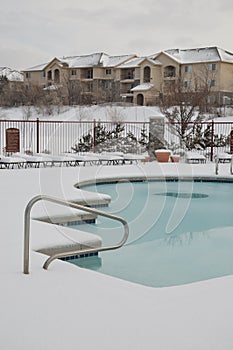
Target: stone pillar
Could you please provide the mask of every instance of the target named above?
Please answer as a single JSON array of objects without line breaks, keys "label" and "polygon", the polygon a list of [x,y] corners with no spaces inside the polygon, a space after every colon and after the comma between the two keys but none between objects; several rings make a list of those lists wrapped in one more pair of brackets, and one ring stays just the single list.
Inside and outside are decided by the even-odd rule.
[{"label": "stone pillar", "polygon": [[148,152],[151,160],[155,160],[155,150],[157,149],[161,149],[165,148],[164,132],[165,128],[165,117],[161,116],[156,116],[158,117],[151,117],[150,119],[149,132],[149,141]]}]

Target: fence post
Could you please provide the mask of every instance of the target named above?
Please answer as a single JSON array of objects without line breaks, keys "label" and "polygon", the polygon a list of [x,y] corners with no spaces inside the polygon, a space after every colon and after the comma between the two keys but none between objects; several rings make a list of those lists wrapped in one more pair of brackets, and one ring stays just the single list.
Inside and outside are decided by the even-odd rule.
[{"label": "fence post", "polygon": [[149,139],[148,152],[151,160],[155,160],[155,152],[154,152],[156,149],[165,148],[165,140],[164,136],[165,132],[165,117],[163,116],[157,116],[153,117],[150,117],[149,132]]},{"label": "fence post", "polygon": [[214,146],[214,120],[212,120],[212,124],[211,139],[211,149],[210,160],[213,161]]},{"label": "fence post", "polygon": [[95,154],[96,152],[96,121],[94,118],[93,125],[93,150]]},{"label": "fence post", "polygon": [[40,139],[39,141],[40,135],[40,129],[39,131],[40,126],[39,122],[39,118],[37,118],[36,123],[36,152],[38,153],[40,152],[39,148],[40,150]]}]

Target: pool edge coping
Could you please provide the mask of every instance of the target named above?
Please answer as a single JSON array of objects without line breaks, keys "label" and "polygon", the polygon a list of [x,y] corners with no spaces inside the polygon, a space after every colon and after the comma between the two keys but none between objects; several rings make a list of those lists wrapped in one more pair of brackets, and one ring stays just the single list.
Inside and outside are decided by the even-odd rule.
[{"label": "pool edge coping", "polygon": [[177,176],[173,175],[159,176],[129,176],[125,176],[111,177],[91,179],[85,180],[78,182],[74,185],[76,188],[81,189],[87,186],[97,184],[111,183],[122,182],[141,182],[164,181],[168,182],[169,181],[183,181],[206,182],[215,182],[232,183],[233,181],[233,177],[223,176],[219,177],[219,176],[200,175],[186,176]]}]

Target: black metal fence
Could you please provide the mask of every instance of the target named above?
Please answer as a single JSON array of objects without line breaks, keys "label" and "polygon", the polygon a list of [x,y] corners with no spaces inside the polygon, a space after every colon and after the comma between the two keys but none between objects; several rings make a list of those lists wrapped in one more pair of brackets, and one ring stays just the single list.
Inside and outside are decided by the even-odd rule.
[{"label": "black metal fence", "polygon": [[[20,152],[27,153],[44,153],[59,154],[74,150],[78,152],[88,151],[99,152],[104,150],[140,153],[147,150],[150,139],[150,122],[135,122],[79,121],[48,121],[36,119],[37,120],[0,120],[0,153],[4,155],[7,151],[6,146],[6,130],[10,128],[15,128],[19,130],[20,140]],[[220,120],[200,123],[165,123],[164,128],[164,135],[161,135],[161,139],[164,143],[164,147],[169,148],[176,154],[183,150],[194,150],[205,154],[211,161],[215,153],[224,152],[233,153],[233,122],[221,122]]]},{"label": "black metal fence", "polygon": [[75,150],[80,152],[85,151],[91,151],[95,152],[103,150],[119,150],[122,148],[126,151],[142,152],[149,139],[149,122],[122,122],[118,123],[114,122],[88,121],[46,121],[37,119],[35,120],[0,120],[0,153],[4,155],[7,151],[6,146],[6,130],[10,128],[15,128],[19,130],[20,138],[20,152],[33,153],[43,153],[59,154]]},{"label": "black metal fence", "polygon": [[233,122],[224,122],[213,120],[213,121],[197,123],[198,122],[180,123],[165,123],[165,141],[168,147],[172,149],[174,153],[178,153],[185,150],[196,151],[205,155],[208,159],[213,160],[215,154],[224,152],[229,153],[233,153]]}]

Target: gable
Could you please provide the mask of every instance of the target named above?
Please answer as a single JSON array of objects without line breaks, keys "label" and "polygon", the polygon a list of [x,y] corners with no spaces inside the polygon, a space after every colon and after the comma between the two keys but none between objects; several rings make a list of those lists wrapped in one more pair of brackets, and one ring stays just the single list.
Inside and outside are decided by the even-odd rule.
[{"label": "gable", "polygon": [[155,58],[157,61],[162,62],[160,63],[164,66],[172,65],[173,66],[177,66],[178,64],[177,60],[171,57],[167,54],[164,52],[160,52]]}]

